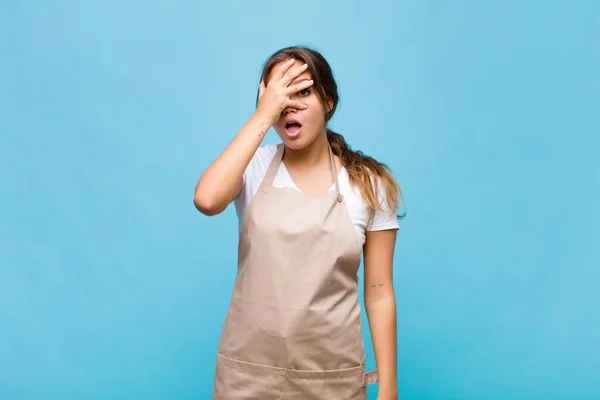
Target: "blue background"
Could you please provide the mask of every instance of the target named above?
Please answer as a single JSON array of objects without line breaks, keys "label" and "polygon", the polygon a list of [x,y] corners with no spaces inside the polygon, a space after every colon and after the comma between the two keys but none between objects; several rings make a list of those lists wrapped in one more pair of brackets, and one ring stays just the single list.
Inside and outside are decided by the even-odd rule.
[{"label": "blue background", "polygon": [[[401,185],[408,214],[399,231],[395,259],[395,279],[398,307],[398,376],[402,399],[558,399],[563,400],[600,399],[600,316],[599,185],[600,3],[595,1],[330,1],[274,2],[86,1],[3,1],[0,10],[0,176],[2,184],[0,232],[0,399],[210,399],[216,347],[235,274],[237,221],[233,207],[218,217],[204,217],[192,206],[196,180],[252,114],[261,64],[277,49],[297,43],[315,47],[330,61],[340,88],[341,102],[332,124],[355,147],[390,165]],[[367,340],[369,367],[374,367],[372,348]],[[278,137],[271,131],[264,143],[278,143]]]}]

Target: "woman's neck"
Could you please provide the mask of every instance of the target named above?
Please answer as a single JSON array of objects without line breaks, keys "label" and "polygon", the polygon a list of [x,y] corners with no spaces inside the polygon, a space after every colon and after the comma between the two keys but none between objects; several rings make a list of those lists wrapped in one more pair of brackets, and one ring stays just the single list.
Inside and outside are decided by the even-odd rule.
[{"label": "woman's neck", "polygon": [[286,167],[298,170],[312,170],[316,169],[327,168],[330,163],[329,145],[326,134],[321,134],[316,140],[304,148],[295,150],[287,147],[285,149],[283,158],[285,162]]}]

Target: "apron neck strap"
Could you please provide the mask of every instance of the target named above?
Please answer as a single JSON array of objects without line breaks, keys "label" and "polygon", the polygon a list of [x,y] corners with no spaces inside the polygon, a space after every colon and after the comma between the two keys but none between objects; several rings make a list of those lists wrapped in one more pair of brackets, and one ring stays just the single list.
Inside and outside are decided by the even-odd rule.
[{"label": "apron neck strap", "polygon": [[330,145],[328,142],[329,154],[330,152],[330,158],[335,185],[336,191],[338,194],[338,199],[340,199],[342,195],[341,194],[339,187],[338,173],[334,155]]},{"label": "apron neck strap", "polygon": [[279,166],[282,159],[284,148],[284,144],[278,144],[277,147],[277,151],[275,155],[268,168],[267,172],[263,181],[264,184],[268,186],[272,186],[275,177]]}]

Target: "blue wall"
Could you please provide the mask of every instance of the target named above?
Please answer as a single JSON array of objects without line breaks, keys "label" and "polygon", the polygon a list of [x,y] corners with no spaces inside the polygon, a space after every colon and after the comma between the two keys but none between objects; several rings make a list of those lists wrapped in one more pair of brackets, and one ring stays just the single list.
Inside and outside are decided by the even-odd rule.
[{"label": "blue wall", "polygon": [[[235,273],[237,220],[232,206],[219,217],[203,217],[191,203],[197,178],[252,114],[260,66],[273,51],[292,44],[307,44],[321,51],[332,65],[343,97],[332,125],[355,147],[389,164],[401,184],[408,214],[399,232],[395,260],[399,337],[399,389],[403,400],[448,399],[574,400],[600,398],[600,333],[599,185],[600,3],[593,1],[383,1],[374,3],[341,1],[267,2],[116,1],[3,1],[0,10],[0,174],[3,187],[0,202],[0,399],[209,399],[215,352]],[[277,136],[271,131],[264,143],[277,143]],[[375,366],[369,342],[369,366]]]}]

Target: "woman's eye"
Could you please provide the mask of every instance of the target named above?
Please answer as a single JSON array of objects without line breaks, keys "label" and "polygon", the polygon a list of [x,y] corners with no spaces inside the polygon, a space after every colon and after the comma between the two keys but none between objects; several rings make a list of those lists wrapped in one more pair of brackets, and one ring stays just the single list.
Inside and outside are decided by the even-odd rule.
[{"label": "woman's eye", "polygon": [[304,89],[299,92],[297,93],[304,96],[305,95],[306,95],[310,94],[310,90],[308,89]]}]

